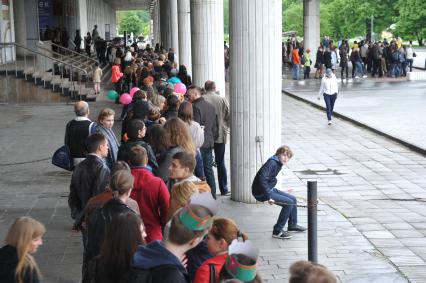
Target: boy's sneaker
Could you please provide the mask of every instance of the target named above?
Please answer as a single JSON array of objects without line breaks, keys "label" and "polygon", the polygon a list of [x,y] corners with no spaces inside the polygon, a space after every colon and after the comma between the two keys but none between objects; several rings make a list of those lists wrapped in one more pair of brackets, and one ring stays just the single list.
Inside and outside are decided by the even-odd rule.
[{"label": "boy's sneaker", "polygon": [[288,227],[288,231],[291,232],[302,232],[306,231],[306,228],[302,226],[298,225],[296,225]]},{"label": "boy's sneaker", "polygon": [[292,237],[289,232],[285,231],[280,231],[280,232],[276,234],[274,232],[272,235],[273,238],[284,239],[288,239],[292,238]]}]

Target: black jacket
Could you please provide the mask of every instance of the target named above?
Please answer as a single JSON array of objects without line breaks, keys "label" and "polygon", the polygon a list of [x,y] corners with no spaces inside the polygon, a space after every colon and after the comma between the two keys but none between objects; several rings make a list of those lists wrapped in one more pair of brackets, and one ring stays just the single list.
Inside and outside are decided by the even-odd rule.
[{"label": "black jacket", "polygon": [[282,168],[283,164],[277,159],[279,157],[273,156],[260,168],[255,177],[252,184],[252,193],[255,198],[259,201],[266,201],[270,199],[270,190],[274,188],[277,183],[277,179],[276,177]]},{"label": "black jacket", "polygon": [[78,120],[74,119],[67,124],[65,134],[65,139],[64,143],[69,146],[71,157],[74,158],[84,158],[87,152],[86,147],[85,141],[89,135],[90,125],[93,123],[89,119],[85,120]]},{"label": "black jacket", "polygon": [[331,52],[329,51],[325,51],[324,54],[324,64],[326,68],[330,68],[332,67],[331,58]]},{"label": "black jacket", "polygon": [[216,111],[213,105],[209,104],[202,96],[193,102],[193,120],[197,122],[202,126],[204,126],[204,142],[201,148],[214,148],[214,142],[218,136],[218,127]]},{"label": "black jacket", "polygon": [[130,140],[122,143],[119,149],[118,154],[118,158],[116,159],[123,161],[128,162],[130,149],[134,146],[139,145],[145,148],[148,158],[148,165],[151,167],[154,174],[157,172],[158,168],[158,163],[153,150],[151,146],[146,142],[142,140],[138,140],[134,141]]},{"label": "black jacket", "polygon": [[104,191],[108,183],[110,171],[105,162],[100,157],[90,154],[89,154],[86,159],[76,166],[73,173],[70,186],[70,193],[68,199],[68,203],[71,210],[71,217],[75,219],[74,228],[79,228],[84,217],[84,208],[90,198]]},{"label": "black jacket", "polygon": [[[0,281],[3,283],[16,283],[15,276],[15,270],[18,263],[18,257],[16,248],[10,245],[6,245],[0,249]],[[24,283],[40,283],[38,276],[36,272],[32,272],[28,267],[24,272]]]},{"label": "black jacket", "polygon": [[95,209],[91,212],[88,220],[87,233],[87,248],[86,252],[87,260],[91,260],[91,259],[99,254],[102,243],[105,236],[106,230],[113,217],[113,216],[124,213],[135,213],[135,211],[125,204],[118,199],[112,198],[103,207]]},{"label": "black jacket", "polygon": [[158,241],[154,241],[146,246],[139,246],[132,259],[131,266],[134,280],[129,281],[133,283],[145,283],[150,282],[154,283],[158,282],[165,283],[187,283],[191,282],[185,268],[176,256],[166,249],[162,243]]}]

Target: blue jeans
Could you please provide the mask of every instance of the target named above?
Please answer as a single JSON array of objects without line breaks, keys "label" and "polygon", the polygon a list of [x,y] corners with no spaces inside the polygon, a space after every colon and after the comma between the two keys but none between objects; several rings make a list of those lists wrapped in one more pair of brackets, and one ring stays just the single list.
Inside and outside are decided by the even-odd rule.
[{"label": "blue jeans", "polygon": [[329,95],[324,93],[323,96],[324,96],[324,100],[326,105],[326,109],[328,121],[331,121],[333,114],[334,107],[335,101],[337,98],[337,93],[332,95]]},{"label": "blue jeans", "polygon": [[220,191],[222,195],[227,193],[228,192],[227,181],[227,171],[226,169],[224,157],[225,153],[225,143],[214,143],[215,162],[217,166],[217,171],[219,187]]},{"label": "blue jeans", "polygon": [[300,69],[300,65],[298,64],[293,64],[292,68],[292,72],[293,80],[299,80]]},{"label": "blue jeans", "polygon": [[194,175],[200,179],[203,180],[205,180],[205,176],[204,172],[203,161],[200,151],[200,150],[197,149],[195,157],[196,161],[196,166],[194,170]]},{"label": "blue jeans", "polygon": [[214,174],[212,166],[213,161],[212,148],[200,148],[202,159],[203,160],[204,172],[206,179],[207,182],[211,189],[212,196],[216,199],[216,187]]},{"label": "blue jeans", "polygon": [[297,199],[293,196],[289,194],[274,188],[270,192],[270,198],[277,202],[292,204],[295,205],[283,205],[277,204],[283,207],[282,208],[277,221],[273,228],[273,233],[277,234],[278,233],[283,230],[284,227],[288,219],[288,226],[293,226],[297,225]]}]

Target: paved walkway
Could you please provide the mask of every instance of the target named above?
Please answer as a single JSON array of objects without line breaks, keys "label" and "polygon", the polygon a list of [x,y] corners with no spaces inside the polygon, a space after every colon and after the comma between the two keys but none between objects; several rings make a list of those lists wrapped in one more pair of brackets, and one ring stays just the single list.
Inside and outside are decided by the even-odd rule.
[{"label": "paved walkway", "polygon": [[[426,116],[424,112],[426,108],[426,81],[413,81],[409,82],[404,79],[379,78],[373,79],[370,78],[366,79],[359,79],[339,80],[339,88],[340,92],[335,105],[335,112],[408,143],[426,151]],[[319,101],[317,99],[318,92],[321,81],[315,79],[295,81],[291,80],[291,76],[288,71],[284,71],[283,90],[320,106],[325,106],[323,98]]]},{"label": "paved walkway", "polygon": [[[283,140],[294,149],[295,156],[284,173],[284,190],[290,190],[298,196],[302,203],[306,193],[305,179],[317,179],[319,183],[319,196],[321,200],[319,215],[319,260],[337,274],[341,282],[407,282],[406,276],[413,282],[426,282],[426,239],[426,214],[422,198],[426,199],[425,158],[395,143],[338,119],[332,127],[326,126],[323,112],[283,95]],[[65,122],[73,118],[72,107],[64,104],[2,106],[0,116],[0,204],[0,238],[4,238],[6,231],[15,218],[22,215],[30,215],[45,223],[48,231],[36,258],[45,277],[45,282],[79,282],[82,248],[80,235],[71,233],[71,221],[67,204],[70,174],[51,165],[49,158],[55,149],[62,144]],[[252,205],[231,202],[229,198],[223,196],[220,200],[221,206],[221,215],[233,217],[261,249],[261,274],[269,282],[285,282],[288,277],[288,268],[295,260],[307,258],[307,233],[297,234],[290,240],[271,239],[272,226],[280,208],[264,204]],[[90,105],[93,119],[103,106],[118,108],[109,102],[98,102]],[[299,208],[300,223],[306,226],[306,209]]]}]

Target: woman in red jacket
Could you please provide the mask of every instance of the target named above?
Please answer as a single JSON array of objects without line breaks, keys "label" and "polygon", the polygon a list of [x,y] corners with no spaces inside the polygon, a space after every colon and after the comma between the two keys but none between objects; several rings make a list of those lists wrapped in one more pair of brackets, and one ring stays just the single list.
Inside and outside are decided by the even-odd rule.
[{"label": "woman in red jacket", "polygon": [[121,63],[121,59],[119,58],[115,58],[113,63],[112,70],[112,82],[114,85],[116,91],[120,94],[121,92],[121,88],[120,79],[122,78],[123,74],[121,71],[121,66],[120,68]]},{"label": "woman in red jacket", "polygon": [[209,252],[214,256],[206,261],[198,268],[193,283],[209,283],[212,276],[216,277],[216,282],[219,282],[219,275],[227,257],[228,253],[228,248],[232,241],[240,237],[245,241],[248,239],[247,235],[240,232],[235,222],[228,218],[223,218],[217,217],[214,221],[207,237],[207,243]]}]

